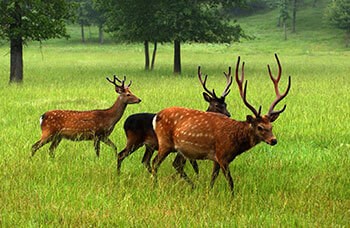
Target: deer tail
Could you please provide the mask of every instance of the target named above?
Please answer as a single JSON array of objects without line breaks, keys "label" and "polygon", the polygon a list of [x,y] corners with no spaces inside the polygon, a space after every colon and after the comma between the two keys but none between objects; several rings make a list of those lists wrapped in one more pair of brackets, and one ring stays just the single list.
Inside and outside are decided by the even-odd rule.
[{"label": "deer tail", "polygon": [[158,114],[156,115],[155,115],[152,121],[153,130],[157,129],[156,128],[156,121],[159,120]]},{"label": "deer tail", "polygon": [[41,115],[39,120],[40,124],[41,126],[43,121],[44,120],[45,116],[45,114],[47,113],[45,113]]}]

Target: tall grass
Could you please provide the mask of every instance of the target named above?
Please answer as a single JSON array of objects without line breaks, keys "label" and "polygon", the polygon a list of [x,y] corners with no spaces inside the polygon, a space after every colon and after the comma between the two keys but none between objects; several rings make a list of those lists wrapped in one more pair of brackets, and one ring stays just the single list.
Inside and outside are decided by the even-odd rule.
[{"label": "tall grass", "polygon": [[[350,182],[349,178],[350,156],[350,108],[349,51],[323,48],[312,52],[301,52],[303,48],[290,46],[273,48],[274,41],[255,41],[231,45],[187,44],[183,46],[183,76],[172,76],[172,45],[160,45],[155,72],[143,72],[143,45],[88,44],[83,45],[72,42],[54,41],[44,43],[41,50],[34,43],[25,48],[25,79],[22,85],[8,85],[9,58],[6,47],[0,47],[0,94],[1,98],[0,119],[1,132],[0,137],[0,224],[5,227],[52,226],[263,226],[349,226],[350,216]],[[85,110],[110,107],[116,98],[114,88],[105,80],[105,76],[124,75],[133,82],[131,90],[142,99],[142,103],[129,106],[111,136],[120,151],[126,142],[122,126],[126,117],[132,113],[145,112],[156,112],[168,106],[183,106],[203,110],[207,107],[201,95],[202,91],[196,75],[197,66],[201,64],[203,73],[209,74],[208,87],[221,92],[225,83],[223,73],[229,65],[234,66],[238,54],[246,61],[245,74],[249,81],[248,100],[256,106],[262,104],[264,113],[274,98],[273,86],[269,79],[266,64],[270,64],[274,72],[278,70],[273,54],[277,50],[284,70],[280,87],[285,88],[288,74],[292,76],[292,87],[290,93],[282,103],[287,104],[287,109],[274,124],[274,130],[279,142],[274,148],[262,143],[237,158],[230,166],[235,185],[235,197],[231,198],[225,178],[220,174],[213,190],[208,188],[212,165],[208,160],[199,162],[200,173],[197,177],[190,167],[185,169],[197,186],[194,190],[176,175],[171,165],[174,155],[169,156],[159,169],[159,185],[154,187],[152,178],[140,162],[143,155],[143,148],[137,151],[123,162],[122,173],[117,175],[114,154],[111,148],[102,144],[101,157],[97,159],[91,142],[76,142],[64,141],[57,147],[55,160],[48,156],[48,146],[44,146],[34,157],[30,158],[31,145],[40,137],[39,116],[48,109],[68,109]],[[228,108],[235,119],[244,120],[249,111],[239,98],[237,87],[233,83],[231,92],[227,98]],[[302,41],[301,46],[310,46]]]}]

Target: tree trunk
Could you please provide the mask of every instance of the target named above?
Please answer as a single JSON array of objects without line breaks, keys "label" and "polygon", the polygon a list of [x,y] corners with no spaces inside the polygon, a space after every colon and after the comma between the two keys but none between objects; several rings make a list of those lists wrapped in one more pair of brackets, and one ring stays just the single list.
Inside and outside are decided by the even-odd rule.
[{"label": "tree trunk", "polygon": [[149,61],[150,63],[149,58],[149,43],[148,41],[144,41],[144,45],[145,59],[145,70],[149,70],[149,63],[150,65]]},{"label": "tree trunk", "polygon": [[17,83],[21,83],[23,80],[23,41],[21,37],[17,37],[19,38],[14,38],[10,40],[10,83],[16,82]]},{"label": "tree trunk", "polygon": [[81,34],[82,42],[85,43],[85,37],[84,26],[82,22],[81,27]]},{"label": "tree trunk", "polygon": [[103,26],[101,25],[99,25],[99,43],[102,44],[104,43],[104,39]]},{"label": "tree trunk", "polygon": [[174,74],[181,74],[181,44],[179,40],[175,40],[174,43]]},{"label": "tree trunk", "polygon": [[283,24],[284,34],[284,40],[287,40],[287,32],[286,23],[284,20]]},{"label": "tree trunk", "polygon": [[297,4],[297,0],[293,0],[293,5],[292,20],[292,33],[295,33],[296,31],[296,18]]},{"label": "tree trunk", "polygon": [[281,27],[281,16],[279,16],[277,22],[277,27]]},{"label": "tree trunk", "polygon": [[91,26],[88,26],[89,34],[88,40],[91,40],[92,39]]},{"label": "tree trunk", "polygon": [[157,48],[157,41],[154,42],[154,47],[152,57],[151,66],[151,70],[155,69],[154,68],[154,65],[156,56]]}]

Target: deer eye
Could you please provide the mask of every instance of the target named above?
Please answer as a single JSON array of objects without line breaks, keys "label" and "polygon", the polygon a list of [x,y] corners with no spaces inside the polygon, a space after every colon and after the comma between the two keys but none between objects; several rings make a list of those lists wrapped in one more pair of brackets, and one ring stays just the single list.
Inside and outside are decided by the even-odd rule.
[{"label": "deer eye", "polygon": [[128,96],[132,96],[129,94],[125,95]]},{"label": "deer eye", "polygon": [[261,126],[259,126],[257,127],[258,131],[263,131],[265,129]]}]

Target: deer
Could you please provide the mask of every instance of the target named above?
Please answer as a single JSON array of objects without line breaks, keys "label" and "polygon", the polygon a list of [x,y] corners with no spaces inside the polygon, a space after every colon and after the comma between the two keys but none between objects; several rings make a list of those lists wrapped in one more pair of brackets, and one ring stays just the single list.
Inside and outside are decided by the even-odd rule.
[{"label": "deer", "polygon": [[[279,59],[276,53],[275,56],[278,66],[278,75],[275,79],[271,72],[270,66],[268,64],[268,71],[274,86],[276,97],[271,104],[266,115],[261,115],[261,105],[257,111],[248,101],[246,97],[248,81],[246,79],[243,89],[244,75],[244,61],[242,65],[242,76],[239,77],[240,56],[238,58],[235,73],[235,77],[242,101],[245,105],[254,115],[247,115],[245,121],[239,121],[220,114],[179,107],[172,107],[164,109],[156,114],[153,120],[153,124],[158,140],[158,153],[152,162],[152,174],[155,184],[157,181],[157,172],[159,167],[171,151],[175,151],[182,155],[181,159],[200,160],[212,160],[214,164],[211,176],[210,188],[213,188],[216,179],[221,169],[228,183],[232,196],[234,195],[234,183],[230,173],[229,165],[236,157],[244,152],[249,150],[261,142],[265,142],[269,145],[273,146],[277,144],[277,140],[272,131],[272,124],[286,108],[286,103],[281,110],[275,110],[276,105],[286,97],[291,87],[291,76],[288,77],[288,84],[285,91],[281,94],[278,86],[282,72],[282,68]],[[193,182],[189,179],[181,166],[177,170],[183,178],[193,186]]]},{"label": "deer", "polygon": [[114,103],[110,108],[102,110],[79,111],[69,110],[53,110],[45,112],[40,118],[40,123],[42,134],[40,139],[32,145],[32,157],[35,155],[36,151],[46,144],[50,142],[49,152],[52,158],[54,155],[54,151],[57,147],[63,138],[74,141],[93,140],[94,144],[94,149],[98,158],[100,155],[100,141],[113,148],[115,152],[115,156],[117,156],[117,147],[111,140],[109,137],[115,126],[122,116],[128,104],[136,104],[141,102],[141,99],[136,96],[131,92],[130,88],[132,81],[127,85],[125,85],[126,75],[122,81],[115,74],[113,80],[107,77],[106,80],[115,86],[115,92],[119,95]]},{"label": "deer", "polygon": [[[154,151],[158,149],[158,144],[156,135],[153,129],[152,122],[153,119],[156,114],[154,113],[137,113],[129,116],[126,120],[124,124],[124,128],[125,134],[127,138],[127,144],[125,148],[118,154],[117,165],[117,172],[120,173],[121,165],[124,159],[145,144],[146,149],[143,157],[142,162],[149,172],[151,173],[151,167],[150,162]],[[231,116],[227,109],[227,105],[225,101],[226,96],[230,93],[230,87],[232,83],[231,68],[229,68],[228,73],[223,72],[225,76],[226,80],[226,84],[224,89],[220,97],[216,95],[215,90],[210,91],[206,85],[208,75],[205,75],[203,80],[201,69],[200,65],[198,68],[198,78],[204,90],[203,95],[204,99],[209,105],[206,111],[209,112],[214,112],[221,113],[227,116]],[[177,154],[172,166],[176,169],[180,164],[177,163],[184,161],[180,158],[181,154]],[[197,162],[191,159],[191,164],[194,170],[198,174],[199,172]]]}]

